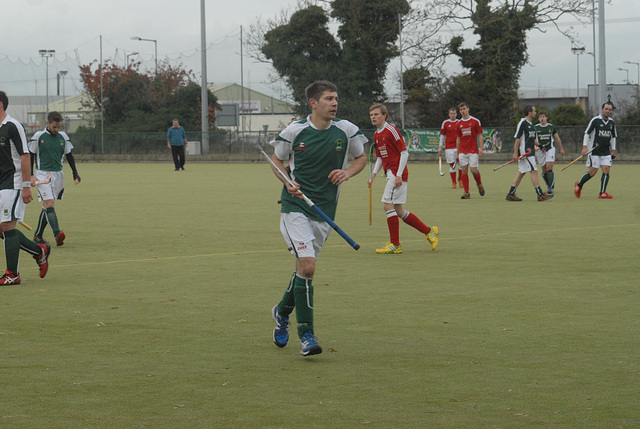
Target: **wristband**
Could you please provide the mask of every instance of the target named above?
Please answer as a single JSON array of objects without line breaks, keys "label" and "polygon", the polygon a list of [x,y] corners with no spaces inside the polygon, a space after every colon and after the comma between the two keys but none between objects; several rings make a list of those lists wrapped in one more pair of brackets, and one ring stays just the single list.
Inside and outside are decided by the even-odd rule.
[{"label": "wristband", "polygon": [[24,188],[29,187],[30,189],[31,185],[31,182],[29,181],[23,181],[22,183],[22,187]]}]

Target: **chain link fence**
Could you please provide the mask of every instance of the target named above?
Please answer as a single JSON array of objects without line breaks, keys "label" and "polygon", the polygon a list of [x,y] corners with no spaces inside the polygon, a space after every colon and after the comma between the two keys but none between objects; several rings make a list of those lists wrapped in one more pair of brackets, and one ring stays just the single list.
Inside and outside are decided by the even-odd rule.
[{"label": "chain link fence", "polygon": [[[170,153],[167,147],[166,133],[160,133],[93,133],[82,133],[70,134],[74,149],[74,154],[80,160],[88,161],[93,160],[164,161],[170,160]],[[278,132],[274,131],[254,132],[222,131],[211,131],[209,135],[209,153],[189,155],[191,160],[216,161],[239,161],[252,162],[261,160],[259,154],[254,147],[255,142],[268,149],[268,142],[277,136]],[[640,162],[640,126],[618,126],[617,148],[618,160]],[[566,154],[579,156],[582,146],[585,127],[556,127]],[[500,152],[487,156],[487,160],[508,160],[513,151],[515,127],[498,127],[502,134],[502,144]],[[437,153],[411,154],[411,161],[425,161],[435,159]],[[187,132],[188,141],[201,142],[201,132]],[[363,132],[371,142],[375,129],[364,129]]]}]

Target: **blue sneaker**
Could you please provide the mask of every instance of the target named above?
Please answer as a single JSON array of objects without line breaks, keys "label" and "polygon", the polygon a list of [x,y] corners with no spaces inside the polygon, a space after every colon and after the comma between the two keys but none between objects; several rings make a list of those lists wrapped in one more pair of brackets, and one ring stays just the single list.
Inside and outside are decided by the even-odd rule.
[{"label": "blue sneaker", "polygon": [[278,314],[278,304],[272,308],[272,316],[275,323],[275,327],[273,331],[273,340],[276,346],[282,348],[286,346],[288,342],[289,338],[288,325],[289,327],[289,317],[283,317]]},{"label": "blue sneaker", "polygon": [[302,336],[301,343],[301,355],[306,356],[314,355],[322,353],[322,348],[317,342],[316,338],[311,332],[307,332]]}]

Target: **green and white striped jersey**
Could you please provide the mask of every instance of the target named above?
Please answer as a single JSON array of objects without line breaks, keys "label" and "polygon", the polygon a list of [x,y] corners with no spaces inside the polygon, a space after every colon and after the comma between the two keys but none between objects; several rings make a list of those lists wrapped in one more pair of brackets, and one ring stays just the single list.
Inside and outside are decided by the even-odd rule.
[{"label": "green and white striped jersey", "polygon": [[[328,129],[320,130],[313,125],[309,118],[292,123],[279,134],[270,144],[274,147],[274,151],[277,157],[285,162],[289,161],[288,172],[291,178],[299,184],[302,192],[308,197],[326,214],[332,219],[335,219],[340,186],[332,184],[328,176],[332,170],[347,168],[349,154],[355,158],[361,156],[364,152],[364,144],[368,141],[357,126],[346,120],[334,119]],[[282,204],[281,210],[283,213],[294,212],[301,212],[311,219],[319,221],[324,220],[300,198],[290,195],[284,186],[280,197]]]},{"label": "green and white striped jersey", "polygon": [[64,155],[72,151],[73,147],[67,134],[60,130],[55,136],[49,133],[48,128],[34,134],[29,142],[29,150],[36,155],[35,164],[37,169],[43,171],[61,171]]},{"label": "green and white striped jersey", "polygon": [[21,155],[29,153],[26,135],[23,126],[11,116],[7,115],[0,125],[0,190],[11,189],[22,189]]}]

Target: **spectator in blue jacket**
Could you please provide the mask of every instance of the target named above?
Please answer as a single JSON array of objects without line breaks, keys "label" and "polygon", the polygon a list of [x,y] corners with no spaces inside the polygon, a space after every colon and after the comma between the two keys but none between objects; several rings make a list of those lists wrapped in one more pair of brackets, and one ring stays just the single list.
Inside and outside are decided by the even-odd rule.
[{"label": "spectator in blue jacket", "polygon": [[168,129],[167,136],[167,145],[171,150],[175,167],[175,171],[184,170],[185,158],[185,150],[187,146],[187,140],[185,131],[183,127],[179,125],[178,119],[173,119],[173,125]]}]

